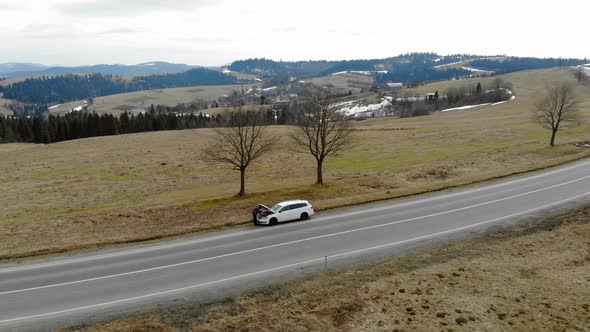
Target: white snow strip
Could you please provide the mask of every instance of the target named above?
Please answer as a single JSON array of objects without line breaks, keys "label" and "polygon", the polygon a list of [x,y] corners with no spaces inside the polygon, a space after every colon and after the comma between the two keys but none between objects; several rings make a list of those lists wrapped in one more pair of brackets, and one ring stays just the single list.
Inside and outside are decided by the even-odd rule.
[{"label": "white snow strip", "polygon": [[442,110],[442,112],[454,111],[459,110],[463,110],[470,109],[483,106],[493,106],[502,104],[515,99],[516,97],[517,96],[512,96],[509,100],[493,103],[488,103],[473,105],[468,105],[454,108],[446,109]]},{"label": "white snow strip", "polygon": [[490,71],[482,70],[478,69],[469,67],[462,67],[462,69],[467,70],[473,72],[481,72],[485,73]]},{"label": "white snow strip", "polygon": [[270,87],[262,89],[264,91],[268,91],[273,90],[278,88],[277,86],[274,86]]},{"label": "white snow strip", "polygon": [[451,63],[440,65],[435,66],[432,68],[439,69],[437,68],[442,68],[448,66],[457,65],[462,63],[466,60],[462,60],[460,61],[459,61]]},{"label": "white snow strip", "polygon": [[62,105],[63,104],[58,104],[53,106],[52,106],[47,109],[54,109]]},{"label": "white snow strip", "polygon": [[387,70],[373,71],[356,71],[352,70],[354,71],[343,71],[334,73],[331,75],[337,75],[349,73],[353,73],[365,75],[370,76],[374,74],[380,73],[384,73],[385,74],[389,72]]},{"label": "white snow strip", "polygon": [[441,110],[443,111],[441,112],[445,112],[459,110],[464,110],[478,107],[483,106],[491,105],[491,103],[483,103],[485,104],[469,105],[453,108]]},{"label": "white snow strip", "polygon": [[262,81],[262,79],[255,77],[254,80],[257,81]]},{"label": "white snow strip", "polygon": [[221,72],[225,74],[232,73],[232,71],[226,68]]}]

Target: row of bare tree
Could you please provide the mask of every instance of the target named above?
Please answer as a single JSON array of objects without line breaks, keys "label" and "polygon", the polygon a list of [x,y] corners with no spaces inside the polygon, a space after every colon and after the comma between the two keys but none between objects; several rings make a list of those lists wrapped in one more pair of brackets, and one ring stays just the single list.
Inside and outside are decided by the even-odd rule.
[{"label": "row of bare tree", "polygon": [[[247,168],[256,160],[269,153],[280,139],[268,132],[263,112],[255,110],[247,110],[237,107],[226,115],[228,127],[216,128],[216,141],[204,151],[210,161],[228,164],[235,170],[240,172],[240,189],[238,196],[245,196],[245,181]],[[341,151],[352,142],[350,126],[343,115],[339,113],[330,95],[319,94],[309,98],[298,111],[302,114],[297,115],[296,130],[289,136],[294,144],[293,153],[309,153],[315,158],[317,170],[317,184],[323,185],[323,164],[325,160]]]},{"label": "row of bare tree", "polygon": [[[265,112],[258,110],[245,110],[240,107],[236,107],[223,117],[228,120],[225,127],[214,129],[217,135],[216,141],[205,150],[208,160],[228,164],[240,173],[240,187],[239,196],[245,196],[245,188],[246,170],[256,160],[269,153],[279,141],[279,137],[275,136],[268,132],[267,122],[265,118]],[[289,137],[294,144],[293,153],[309,153],[315,158],[317,171],[317,184],[323,185],[323,165],[326,158],[336,155],[352,142],[350,123],[339,113],[333,98],[327,94],[312,95],[297,111],[296,120],[296,129]],[[576,86],[569,83],[563,83],[549,88],[543,97],[539,99],[535,106],[535,120],[545,128],[551,131],[550,146],[555,145],[556,136],[559,129],[574,126],[580,123],[579,114],[579,104],[575,95]]]}]

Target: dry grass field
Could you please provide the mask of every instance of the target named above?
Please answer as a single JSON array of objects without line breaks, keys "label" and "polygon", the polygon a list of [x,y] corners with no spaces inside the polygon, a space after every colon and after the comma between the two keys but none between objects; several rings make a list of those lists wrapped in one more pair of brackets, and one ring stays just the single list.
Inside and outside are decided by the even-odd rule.
[{"label": "dry grass field", "polygon": [[337,89],[342,93],[347,93],[349,90],[356,94],[356,93],[360,93],[361,89],[368,90],[373,84],[373,76],[364,75],[359,73],[341,73],[343,74],[332,75],[305,80],[306,83],[310,82],[315,85],[323,86],[330,85]]},{"label": "dry grass field", "polygon": [[[148,107],[152,104],[157,105],[157,104],[174,106],[180,103],[189,103],[198,100],[210,101],[219,98],[224,95],[229,95],[235,91],[241,91],[242,85],[222,85],[218,86],[200,86],[142,91],[94,98],[94,110],[98,113],[109,113],[118,114],[122,112],[116,109],[125,105],[142,108]],[[251,85],[243,85],[246,91]]]},{"label": "dry grass field", "polygon": [[[548,134],[532,122],[530,110],[535,94],[546,82],[574,78],[565,70],[552,69],[506,75],[514,84],[518,99],[505,104],[468,111],[440,113],[425,117],[401,119],[373,119],[354,123],[356,145],[338,157],[328,160],[325,166],[325,186],[315,186],[315,162],[309,155],[292,154],[287,134],[293,128],[277,126],[269,130],[280,139],[280,144],[271,154],[254,165],[247,171],[247,198],[235,198],[239,185],[238,173],[225,166],[210,164],[203,160],[203,148],[216,138],[210,129],[149,133],[85,139],[46,145],[8,144],[0,146],[0,235],[0,257],[7,259],[167,237],[238,225],[247,223],[251,206],[259,202],[270,204],[286,198],[307,198],[320,210],[345,205],[390,198],[460,185],[553,165],[590,155],[590,149],[577,147],[573,143],[590,140],[589,124],[559,133],[556,148],[547,146]],[[590,87],[582,87],[578,93],[584,104],[583,117],[590,119]]]},{"label": "dry grass field", "polygon": [[3,116],[12,115],[12,111],[8,108],[4,106],[11,103],[11,101],[10,100],[0,97],[0,115],[5,115]]},{"label": "dry grass field", "polygon": [[[223,85],[218,86],[199,86],[142,91],[112,95],[94,98],[94,104],[88,108],[100,114],[108,113],[115,114],[121,114],[123,109],[142,108],[148,108],[151,104],[158,105],[165,105],[174,106],[180,103],[188,103],[199,100],[210,102],[225,95],[229,95],[235,91],[241,91],[242,85]],[[50,110],[51,114],[62,115],[74,108],[84,104],[84,101],[74,101],[59,106]],[[246,91],[251,85],[243,85]],[[215,113],[215,110],[207,110],[208,113]]]},{"label": "dry grass field", "polygon": [[590,325],[590,249],[587,242],[590,237],[590,207],[576,212],[533,222],[510,231],[456,243],[443,248],[423,251],[394,258],[375,264],[354,269],[329,271],[329,289],[326,297],[323,287],[323,275],[313,277],[234,296],[212,304],[189,303],[172,305],[161,309],[94,325],[70,328],[71,331],[203,331],[466,331],[586,331]]}]

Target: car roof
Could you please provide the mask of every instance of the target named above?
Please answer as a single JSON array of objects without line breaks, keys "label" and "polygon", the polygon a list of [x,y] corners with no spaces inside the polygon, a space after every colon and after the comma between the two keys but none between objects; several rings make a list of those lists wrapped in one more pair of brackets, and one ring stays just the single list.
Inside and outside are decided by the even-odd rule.
[{"label": "car roof", "polygon": [[310,203],[306,200],[296,199],[294,200],[283,201],[275,204],[278,205],[288,205],[293,204],[304,203],[308,204]]}]

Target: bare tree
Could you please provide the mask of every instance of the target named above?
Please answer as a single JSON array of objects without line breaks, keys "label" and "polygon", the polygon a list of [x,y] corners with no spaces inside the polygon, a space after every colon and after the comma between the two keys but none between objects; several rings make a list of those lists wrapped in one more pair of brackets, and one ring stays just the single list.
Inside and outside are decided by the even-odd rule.
[{"label": "bare tree", "polygon": [[304,114],[301,116],[297,125],[297,130],[290,136],[297,145],[299,151],[309,152],[316,160],[317,166],[317,184],[324,184],[323,179],[323,163],[327,157],[333,156],[344,150],[352,141],[350,123],[346,121],[344,115],[340,114],[337,107],[331,99],[329,95],[322,95],[318,94],[310,97],[309,101],[304,105],[303,110]]},{"label": "bare tree", "polygon": [[270,151],[277,140],[277,138],[266,133],[267,127],[263,126],[265,122],[262,111],[245,111],[240,108],[237,108],[232,111],[225,114],[224,118],[227,122],[227,127],[218,128],[214,129],[216,133],[216,141],[205,150],[208,159],[214,162],[229,164],[236,170],[240,171],[240,191],[238,195],[241,197],[245,195],[245,175],[247,167],[254,161]]},{"label": "bare tree", "polygon": [[535,107],[535,112],[536,120],[540,123],[542,127],[551,130],[551,134],[550,145],[553,146],[555,142],[555,138],[558,130],[562,128],[574,126],[579,124],[578,117],[578,103],[575,96],[575,86],[565,82],[558,85],[551,87],[547,90],[546,96],[538,101]]},{"label": "bare tree", "polygon": [[580,84],[584,84],[588,80],[586,75],[584,72],[584,67],[577,67],[579,68],[575,68],[575,77],[579,85]]}]

